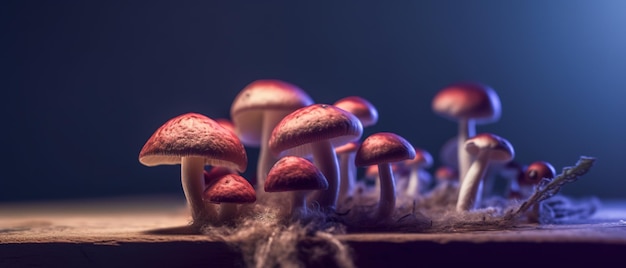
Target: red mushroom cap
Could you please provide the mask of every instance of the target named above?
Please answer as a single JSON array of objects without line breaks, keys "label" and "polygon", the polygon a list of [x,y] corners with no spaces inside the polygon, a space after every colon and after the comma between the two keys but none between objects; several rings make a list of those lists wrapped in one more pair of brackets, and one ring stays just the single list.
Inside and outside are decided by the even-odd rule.
[{"label": "red mushroom cap", "polygon": [[455,121],[461,119],[473,119],[478,123],[486,123],[495,121],[499,119],[501,114],[501,105],[499,97],[493,89],[485,85],[466,82],[453,84],[439,91],[432,100],[432,110],[441,116]]},{"label": "red mushroom cap", "polygon": [[212,182],[206,189],[203,194],[203,199],[213,203],[252,203],[256,201],[256,194],[254,189],[250,183],[244,178],[237,174],[230,173],[223,176]]},{"label": "red mushroom cap", "polygon": [[361,122],[352,114],[346,111],[331,105],[323,104],[314,104],[297,110],[284,117],[281,121],[274,129],[269,141],[269,147],[273,154],[278,155],[286,155],[307,156],[311,154],[312,150],[311,143],[327,140],[335,147],[353,141],[357,140],[361,137],[363,130]]},{"label": "red mushroom cap", "polygon": [[196,113],[187,113],[171,119],[157,129],[144,145],[139,155],[139,161],[146,166],[180,164],[182,157],[192,156],[203,157],[206,165],[218,166],[222,166],[235,169],[241,172],[245,171],[247,164],[247,157],[245,149],[236,135],[218,124],[218,123],[206,116]]},{"label": "red mushroom cap", "polygon": [[396,134],[388,132],[380,132],[371,135],[364,140],[358,150],[355,159],[356,166],[366,166],[403,161],[407,159],[411,159],[415,157],[415,151],[413,146],[404,138]]},{"label": "red mushroom cap", "polygon": [[324,190],[328,188],[328,183],[326,179],[319,169],[312,163],[308,160],[297,156],[287,156],[280,159],[275,164],[270,170],[267,176],[264,187],[266,192],[298,191],[311,190]]},{"label": "red mushroom cap", "polygon": [[236,131],[242,142],[250,146],[260,146],[263,127],[263,113],[268,110],[279,111],[284,111],[285,115],[297,109],[313,104],[313,101],[307,93],[298,87],[285,81],[270,79],[254,81],[241,90],[232,103],[230,112],[232,121],[236,127]]},{"label": "red mushroom cap", "polygon": [[549,163],[545,161],[536,161],[527,166],[523,178],[519,182],[520,184],[529,185],[536,184],[540,182],[544,178],[551,179],[556,176],[556,172],[554,167]]},{"label": "red mushroom cap", "polygon": [[371,126],[376,124],[378,120],[378,112],[374,105],[367,100],[361,97],[357,96],[349,96],[336,101],[333,105],[344,110],[349,112],[355,115],[361,122],[364,128],[365,127]]},{"label": "red mushroom cap", "polygon": [[225,167],[215,166],[210,169],[210,171],[204,170],[204,179],[205,185],[209,185],[221,177],[228,174],[235,173],[234,171],[230,169]]},{"label": "red mushroom cap", "polygon": [[488,157],[490,161],[499,162],[507,162],[513,159],[515,154],[513,146],[505,139],[501,137],[494,134],[488,133],[481,133],[469,139],[465,143],[465,148],[467,152],[471,155],[477,155],[481,152],[488,152]]}]

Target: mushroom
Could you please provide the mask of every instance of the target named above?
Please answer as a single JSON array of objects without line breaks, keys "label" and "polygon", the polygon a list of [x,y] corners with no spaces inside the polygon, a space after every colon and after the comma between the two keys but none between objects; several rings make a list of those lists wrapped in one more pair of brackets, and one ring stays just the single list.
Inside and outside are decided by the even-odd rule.
[{"label": "mushroom", "polygon": [[243,172],[247,166],[247,158],[245,150],[239,139],[230,131],[222,127],[209,117],[196,113],[187,113],[173,118],[158,128],[146,142],[139,154],[139,162],[146,166],[169,165],[180,164],[182,187],[187,201],[191,209],[193,224],[200,224],[211,219],[210,212],[206,210],[202,199],[202,194],[205,189],[204,180],[204,165],[221,166]]},{"label": "mushroom", "polygon": [[335,211],[338,195],[338,163],[334,147],[342,145],[357,140],[361,137],[363,130],[361,122],[351,113],[331,105],[323,104],[314,104],[297,110],[284,117],[273,130],[269,142],[270,151],[279,157],[291,155],[305,157],[313,154],[313,162],[327,179],[329,186],[327,190],[319,191],[316,200],[322,209]]},{"label": "mushroom", "polygon": [[425,191],[427,184],[430,180],[429,174],[424,170],[431,167],[433,163],[433,159],[431,154],[427,151],[423,149],[419,148],[414,148],[415,152],[415,158],[405,160],[401,162],[403,166],[409,169],[409,178],[407,188],[405,192],[408,197],[415,197],[419,195]]},{"label": "mushroom", "polygon": [[289,191],[293,192],[291,206],[289,213],[293,219],[300,219],[307,216],[308,212],[306,195],[313,190],[324,190],[328,188],[328,183],[326,179],[319,169],[312,163],[308,160],[297,156],[285,156],[278,160],[270,170],[264,184],[264,188],[266,192],[282,192]]},{"label": "mushroom", "polygon": [[256,147],[260,147],[256,175],[256,190],[261,195],[264,191],[263,187],[265,178],[269,170],[278,159],[272,155],[268,148],[268,141],[273,129],[283,117],[300,108],[313,104],[313,101],[309,95],[298,87],[290,83],[279,80],[265,79],[267,80],[257,80],[249,84],[243,89],[239,93],[235,98],[231,106],[230,114],[235,126],[235,131],[243,143],[247,146]]},{"label": "mushroom", "polygon": [[511,161],[514,157],[514,147],[505,139],[492,133],[481,133],[469,139],[465,142],[463,147],[474,159],[464,178],[461,182],[461,186],[459,192],[459,196],[456,207],[456,211],[466,211],[474,209],[478,207],[482,194],[482,185],[485,174],[491,163],[498,163]]},{"label": "mushroom", "polygon": [[344,110],[349,112],[355,115],[362,123],[363,127],[367,127],[372,126],[376,124],[378,120],[378,112],[374,105],[370,102],[362,97],[356,96],[349,96],[336,101],[333,105]]},{"label": "mushroom", "polygon": [[556,173],[555,169],[551,163],[544,161],[535,161],[528,165],[522,176],[520,178],[518,182],[520,192],[523,198],[526,198],[530,196],[534,190],[535,187],[540,183],[542,179],[551,179],[555,177]]},{"label": "mushroom", "polygon": [[203,199],[212,203],[220,204],[219,217],[219,223],[225,223],[234,219],[239,215],[239,210],[238,205],[241,204],[254,203],[256,200],[256,194],[254,189],[250,183],[246,179],[235,173],[229,173],[215,179],[207,187],[203,194]]},{"label": "mushroom", "polygon": [[353,141],[335,148],[335,151],[338,157],[340,174],[339,178],[339,192],[338,197],[341,203],[343,202],[354,194],[354,191],[356,183],[356,176],[357,172],[356,167],[354,163],[354,158],[360,144],[359,142]]},{"label": "mushroom", "polygon": [[408,159],[414,158],[416,153],[413,146],[404,138],[394,133],[386,132],[379,132],[369,136],[363,141],[356,154],[355,161],[355,165],[361,167],[374,165],[378,166],[380,185],[380,196],[376,211],[373,216],[373,220],[378,221],[384,221],[390,219],[395,208],[396,198],[395,182],[392,170],[391,163],[398,162]]},{"label": "mushroom", "polygon": [[500,100],[496,92],[491,88],[483,84],[466,82],[453,84],[442,89],[434,96],[432,103],[432,110],[437,114],[441,116],[458,122],[457,147],[459,175],[462,182],[472,160],[465,150],[463,143],[470,137],[474,136],[475,132],[475,124],[483,124],[496,121],[500,118],[501,112],[501,105]]}]

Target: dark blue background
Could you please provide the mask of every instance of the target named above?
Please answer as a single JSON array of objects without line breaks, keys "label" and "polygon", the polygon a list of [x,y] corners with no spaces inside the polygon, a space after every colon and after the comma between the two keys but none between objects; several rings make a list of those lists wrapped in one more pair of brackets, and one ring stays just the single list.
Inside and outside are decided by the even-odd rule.
[{"label": "dark blue background", "polygon": [[[330,103],[348,95],[360,95],[378,106],[380,123],[364,132],[392,131],[436,155],[442,143],[457,133],[455,124],[431,113],[430,102],[437,90],[450,83],[469,79],[491,85],[500,95],[504,111],[500,122],[478,128],[507,138],[515,147],[518,161],[525,163],[537,160],[551,161],[558,170],[575,162],[581,154],[598,157],[597,165],[586,177],[564,189],[564,193],[578,196],[625,197],[626,179],[626,2],[622,1],[495,1],[37,1],[0,2],[2,75],[2,169],[0,173],[0,201],[94,197],[141,194],[182,193],[178,166],[144,167],[137,160],[139,151],[153,131],[171,117],[194,110],[214,118],[227,117],[234,96],[250,81],[272,77],[295,83],[305,90],[319,103]],[[246,174],[253,174],[257,149],[249,149],[250,167]]]}]

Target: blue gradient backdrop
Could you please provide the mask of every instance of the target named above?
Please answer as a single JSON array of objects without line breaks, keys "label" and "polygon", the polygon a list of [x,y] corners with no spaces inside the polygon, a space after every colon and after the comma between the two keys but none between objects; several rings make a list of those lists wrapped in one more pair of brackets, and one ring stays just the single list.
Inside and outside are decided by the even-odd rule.
[{"label": "blue gradient backdrop", "polygon": [[[2,87],[2,169],[0,173],[0,201],[9,201],[167,193],[182,194],[177,166],[144,167],[136,160],[140,149],[152,132],[169,118],[192,110],[215,118],[228,117],[231,102],[240,89],[257,78],[279,78],[299,85],[319,103],[331,103],[344,96],[361,95],[377,105],[381,122],[365,131],[365,135],[380,131],[392,131],[436,155],[442,143],[457,133],[455,124],[431,113],[430,102],[435,93],[446,84],[468,79],[489,84],[499,93],[504,110],[500,122],[479,127],[478,132],[492,132],[509,139],[516,149],[518,161],[525,163],[537,160],[551,161],[558,170],[575,162],[581,154],[598,157],[597,164],[587,176],[564,189],[564,193],[575,196],[626,198],[626,1],[321,1],[128,1],[20,1],[0,3]],[[250,168],[246,175],[253,174],[257,149],[249,149]]]}]

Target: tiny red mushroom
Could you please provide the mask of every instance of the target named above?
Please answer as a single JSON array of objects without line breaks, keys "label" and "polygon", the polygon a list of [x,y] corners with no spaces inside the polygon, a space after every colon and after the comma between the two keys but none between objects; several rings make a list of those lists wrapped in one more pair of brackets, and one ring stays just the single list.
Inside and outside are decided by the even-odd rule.
[{"label": "tiny red mushroom", "polygon": [[230,221],[238,215],[238,205],[241,204],[254,203],[256,200],[256,194],[254,189],[250,183],[246,179],[235,173],[228,173],[212,181],[203,194],[203,199],[212,203],[220,204],[219,217],[219,222],[224,223]]},{"label": "tiny red mushroom", "polygon": [[432,104],[432,110],[437,114],[441,116],[458,122],[459,125],[457,138],[459,169],[459,175],[462,182],[472,160],[465,150],[463,145],[466,140],[475,135],[475,124],[483,124],[496,121],[500,118],[501,112],[501,105],[500,100],[497,94],[491,87],[477,83],[464,82],[450,85],[440,90],[433,99]]},{"label": "tiny red mushroom", "polygon": [[456,209],[458,211],[466,211],[474,209],[478,207],[482,193],[482,185],[485,174],[491,163],[499,163],[511,161],[515,155],[513,147],[506,139],[491,133],[481,133],[467,140],[463,146],[474,159],[469,169],[461,183]]},{"label": "tiny red mushroom", "polygon": [[395,182],[392,170],[391,163],[403,161],[407,159],[411,159],[415,157],[415,151],[413,146],[404,138],[394,133],[386,132],[380,132],[368,136],[361,144],[355,158],[355,165],[361,167],[374,165],[378,166],[380,185],[380,198],[374,215],[372,220],[379,221],[385,221],[390,219],[395,208],[396,198]]},{"label": "tiny red mushroom", "polygon": [[316,199],[323,210],[334,211],[337,203],[339,186],[338,175],[338,163],[334,147],[339,146],[357,140],[361,137],[363,130],[361,122],[351,113],[331,105],[323,104],[314,104],[297,110],[284,117],[273,130],[269,143],[270,150],[279,157],[291,155],[305,157],[312,155],[314,163],[326,177],[329,185],[328,189],[320,191]]},{"label": "tiny red mushroom", "polygon": [[520,178],[518,182],[520,188],[520,192],[524,198],[528,198],[538,183],[539,184],[542,179],[551,179],[555,177],[556,173],[555,169],[551,163],[544,161],[535,161],[527,166],[523,174]]},{"label": "tiny red mushroom", "polygon": [[139,161],[146,166],[167,165],[174,165],[179,164],[181,169],[181,183],[188,203],[191,209],[193,224],[201,224],[205,221],[210,220],[210,216],[205,207],[202,198],[202,194],[205,188],[204,181],[204,165],[221,166],[241,172],[245,171],[247,164],[247,158],[245,150],[239,139],[230,131],[222,127],[211,118],[197,113],[186,113],[169,120],[156,130],[144,145],[139,155]]},{"label": "tiny red mushroom", "polygon": [[268,142],[272,131],[277,124],[288,114],[300,108],[313,104],[312,98],[302,89],[290,83],[284,81],[273,79],[264,79],[254,81],[241,90],[235,98],[231,106],[230,114],[237,134],[243,143],[247,146],[256,147],[260,147],[257,165],[256,180],[256,189],[261,195],[264,191],[263,187],[265,178],[269,170],[278,159],[273,155],[268,148]]},{"label": "tiny red mushroom", "polygon": [[293,192],[291,206],[288,213],[295,219],[300,219],[307,216],[308,212],[306,197],[312,190],[324,190],[328,188],[328,183],[326,179],[319,169],[314,164],[308,160],[297,156],[285,156],[278,160],[270,170],[266,179],[264,187],[266,192]]}]

